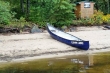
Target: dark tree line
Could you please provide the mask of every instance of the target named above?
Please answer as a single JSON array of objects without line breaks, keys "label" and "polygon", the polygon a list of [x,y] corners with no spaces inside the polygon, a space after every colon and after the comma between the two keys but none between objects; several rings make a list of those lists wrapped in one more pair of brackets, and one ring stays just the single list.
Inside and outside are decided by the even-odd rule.
[{"label": "dark tree line", "polygon": [[[91,1],[95,2],[95,9],[104,12],[104,14],[109,14],[110,12],[110,7],[109,9],[110,5],[109,6],[110,2],[109,0],[99,0],[101,1],[97,0],[1,0],[0,2],[1,2],[0,4],[3,5],[3,3],[6,3],[10,6],[4,7],[6,6],[2,6],[1,10],[1,12],[3,7],[5,8],[3,9],[7,9],[3,11],[6,11],[6,14],[5,14],[0,17],[4,17],[2,18],[6,20],[0,22],[3,23],[5,22],[6,24],[10,21],[7,19],[13,20],[10,18],[14,18],[11,16],[15,16],[15,18],[20,19],[20,17],[22,17],[29,21],[30,21],[40,24],[41,26],[45,26],[42,24],[46,24],[44,23],[48,22],[52,23],[56,25],[56,23],[61,25],[60,26],[64,25],[64,24],[68,25],[71,24],[72,20],[75,18],[75,14],[74,14],[73,10],[75,10],[75,4],[76,2],[85,1]],[[8,11],[9,13],[6,18],[4,18],[7,13]]]}]

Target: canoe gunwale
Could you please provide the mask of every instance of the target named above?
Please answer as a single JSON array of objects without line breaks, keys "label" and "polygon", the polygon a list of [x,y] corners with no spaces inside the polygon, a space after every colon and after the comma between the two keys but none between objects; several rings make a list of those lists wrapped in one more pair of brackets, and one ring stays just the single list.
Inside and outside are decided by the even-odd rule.
[{"label": "canoe gunwale", "polygon": [[[49,26],[53,27],[54,29],[54,27],[48,24],[47,25],[47,29],[50,35],[55,39],[61,42],[74,47],[84,50],[88,50],[89,48],[89,41],[85,41],[75,36],[65,32],[64,33],[72,36],[78,39],[80,39],[80,41],[74,40],[64,39],[66,38],[61,37],[56,34],[54,34],[54,33],[50,31]],[[55,28],[56,30],[58,29],[56,28]],[[60,31],[59,28],[58,30]],[[62,30],[62,32],[63,32],[63,31]],[[73,42],[73,43],[72,44],[72,42]]]},{"label": "canoe gunwale", "polygon": [[[67,34],[80,40],[80,41],[85,41],[71,34],[64,32],[56,28],[55,29],[66,34]],[[47,26],[50,26],[54,28],[54,27],[48,24]],[[70,40],[70,41],[77,41],[77,40]],[[61,38],[63,38],[62,36]],[[54,34],[54,33],[52,32]],[[48,28],[49,29],[49,28]],[[56,35],[57,35],[57,34]],[[60,37],[60,36],[59,36]],[[65,38],[64,38],[65,39]],[[69,39],[68,40],[69,40]]]}]

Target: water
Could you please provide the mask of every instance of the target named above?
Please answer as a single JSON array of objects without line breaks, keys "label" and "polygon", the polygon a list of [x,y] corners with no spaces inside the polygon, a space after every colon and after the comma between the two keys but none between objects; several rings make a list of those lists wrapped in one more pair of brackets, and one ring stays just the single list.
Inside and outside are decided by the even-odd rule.
[{"label": "water", "polygon": [[[88,65],[88,57],[85,55],[80,55],[78,56],[68,56],[55,58],[43,59],[31,61],[26,62],[14,63],[9,62],[0,64],[0,73],[8,73],[6,72],[11,73],[78,73],[80,68],[84,67]],[[75,63],[77,62],[72,60],[76,60],[79,62]],[[80,65],[79,63],[80,61]],[[81,63],[82,62],[84,63]]]},{"label": "water", "polygon": [[107,53],[102,53],[93,55],[93,66],[89,66],[90,59],[88,58],[91,58],[87,56],[89,55],[75,55],[71,56],[59,57],[46,59],[42,59],[30,61],[16,63],[8,62],[4,63],[0,63],[0,73],[105,73],[103,72],[109,73],[110,69],[110,56],[109,52]]}]

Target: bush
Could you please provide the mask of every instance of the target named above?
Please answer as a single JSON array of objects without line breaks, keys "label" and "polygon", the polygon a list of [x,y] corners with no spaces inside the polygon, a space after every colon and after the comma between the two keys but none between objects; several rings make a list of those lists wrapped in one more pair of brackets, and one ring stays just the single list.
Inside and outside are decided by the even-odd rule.
[{"label": "bush", "polygon": [[0,1],[0,24],[9,24],[10,20],[12,16],[10,10],[10,6],[8,2],[6,2]]},{"label": "bush", "polygon": [[110,24],[110,14],[106,14],[108,15],[103,15],[102,19],[104,23]]},{"label": "bush", "polygon": [[94,14],[92,17],[93,21],[94,19],[95,24],[99,24],[98,25],[103,23],[102,16],[103,18],[103,12],[99,11],[96,11],[95,9]]},{"label": "bush", "polygon": [[93,15],[94,16],[92,16],[89,18],[82,18],[78,20],[74,20],[73,23],[73,25],[77,25],[75,26],[82,25],[86,26],[97,25],[102,25],[106,23],[106,24],[110,24],[110,14],[104,15],[104,13],[100,11],[95,11]]},{"label": "bush", "polygon": [[94,15],[93,15],[92,19],[94,19],[94,22],[101,25],[101,24],[106,23],[110,23],[110,14],[104,15],[104,13],[100,11],[95,11]]},{"label": "bush", "polygon": [[67,26],[71,24],[73,19],[74,17],[75,19],[75,16],[73,12],[73,11],[75,8],[75,4],[71,4],[70,1],[71,0],[49,0],[45,1],[43,0],[39,0],[35,2],[37,3],[35,5],[34,3],[31,7],[30,15],[29,19],[35,22],[41,26],[45,26],[47,22],[59,27],[66,25]]}]

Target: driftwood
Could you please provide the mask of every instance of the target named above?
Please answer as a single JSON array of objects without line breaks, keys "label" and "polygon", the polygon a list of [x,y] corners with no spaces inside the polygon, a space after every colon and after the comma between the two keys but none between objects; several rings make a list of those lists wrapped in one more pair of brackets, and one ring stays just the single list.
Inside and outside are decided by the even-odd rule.
[{"label": "driftwood", "polygon": [[17,28],[8,28],[0,27],[0,33],[20,33],[20,30]]},{"label": "driftwood", "polygon": [[29,26],[24,26],[22,30],[24,32],[29,32],[30,34],[31,30],[31,27]]},{"label": "driftwood", "polygon": [[12,27],[7,27],[9,28],[5,27],[0,27],[0,33],[20,33],[20,30],[23,32],[32,33],[41,33],[42,31],[42,30],[35,26],[32,27],[28,26],[24,26],[24,27],[20,29],[18,28]]},{"label": "driftwood", "polygon": [[103,27],[106,27],[104,28],[110,29],[110,25],[107,25]]}]

